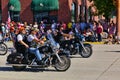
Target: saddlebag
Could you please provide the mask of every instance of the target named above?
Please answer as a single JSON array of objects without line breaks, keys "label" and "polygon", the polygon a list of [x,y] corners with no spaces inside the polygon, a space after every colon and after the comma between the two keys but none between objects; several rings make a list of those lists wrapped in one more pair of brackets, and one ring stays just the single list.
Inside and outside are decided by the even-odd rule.
[{"label": "saddlebag", "polygon": [[19,64],[23,63],[24,56],[20,53],[11,53],[13,54],[9,54],[7,58],[7,62],[11,64]]}]

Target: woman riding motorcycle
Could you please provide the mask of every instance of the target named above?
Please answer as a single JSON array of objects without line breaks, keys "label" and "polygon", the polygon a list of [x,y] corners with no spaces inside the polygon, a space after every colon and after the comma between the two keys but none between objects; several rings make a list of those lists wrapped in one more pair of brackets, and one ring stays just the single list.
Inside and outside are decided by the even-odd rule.
[{"label": "woman riding motorcycle", "polygon": [[35,54],[35,56],[36,56],[38,61],[37,62],[38,65],[44,64],[42,62],[42,57],[40,52],[38,48],[37,49],[37,45],[38,43],[43,44],[45,42],[41,40],[36,37],[36,35],[39,30],[35,28],[32,28],[30,32],[30,33],[27,38],[29,45],[29,52]]}]

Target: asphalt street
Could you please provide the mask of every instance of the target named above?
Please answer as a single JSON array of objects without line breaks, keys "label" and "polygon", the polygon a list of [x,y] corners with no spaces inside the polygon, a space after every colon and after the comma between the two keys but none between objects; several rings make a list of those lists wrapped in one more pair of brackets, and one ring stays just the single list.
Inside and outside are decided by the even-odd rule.
[{"label": "asphalt street", "polygon": [[[6,59],[7,55],[11,52],[6,53],[8,54],[4,56],[0,56],[0,80],[120,80],[120,45],[106,45],[102,44],[100,45],[94,44],[93,47],[93,53],[91,57],[87,58],[83,58],[79,55],[72,56],[71,61],[71,66],[67,71],[63,72],[59,72],[54,69],[55,68],[50,67],[46,69],[35,69],[27,68],[26,70],[18,72],[19,71],[14,71],[11,66],[4,65],[6,64]],[[9,52],[12,46],[11,42],[10,42],[5,43],[9,46]]]}]

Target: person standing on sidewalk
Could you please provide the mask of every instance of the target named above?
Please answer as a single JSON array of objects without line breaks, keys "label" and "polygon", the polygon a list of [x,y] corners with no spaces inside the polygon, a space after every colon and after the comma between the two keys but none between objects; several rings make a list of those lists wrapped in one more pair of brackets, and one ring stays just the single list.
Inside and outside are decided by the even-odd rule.
[{"label": "person standing on sidewalk", "polygon": [[103,27],[99,21],[97,27],[96,33],[97,31],[98,42],[101,42],[102,40]]}]

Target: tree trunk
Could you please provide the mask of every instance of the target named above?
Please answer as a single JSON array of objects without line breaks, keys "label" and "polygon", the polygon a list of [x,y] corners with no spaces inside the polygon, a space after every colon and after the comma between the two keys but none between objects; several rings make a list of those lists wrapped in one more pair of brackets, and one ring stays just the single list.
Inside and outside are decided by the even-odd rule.
[{"label": "tree trunk", "polygon": [[120,0],[117,0],[117,31],[118,29],[117,34],[119,41],[120,39]]}]

